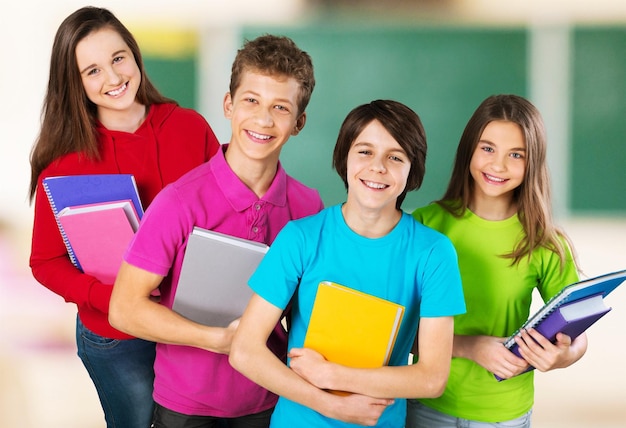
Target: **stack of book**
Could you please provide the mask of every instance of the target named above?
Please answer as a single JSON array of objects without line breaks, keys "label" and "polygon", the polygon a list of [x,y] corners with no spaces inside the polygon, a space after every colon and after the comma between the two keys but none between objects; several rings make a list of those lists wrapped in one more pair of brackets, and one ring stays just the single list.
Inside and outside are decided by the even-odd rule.
[{"label": "stack of book", "polygon": [[134,177],[129,174],[97,174],[93,175],[60,176],[44,178],[43,185],[71,260],[83,272],[94,276],[104,283],[113,284],[122,261],[123,254],[137,229],[144,212],[141,204]]}]

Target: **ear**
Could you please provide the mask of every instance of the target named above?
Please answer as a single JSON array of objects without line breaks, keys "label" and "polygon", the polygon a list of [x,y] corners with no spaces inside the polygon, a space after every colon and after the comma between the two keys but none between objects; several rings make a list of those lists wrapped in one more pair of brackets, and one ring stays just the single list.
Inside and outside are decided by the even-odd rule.
[{"label": "ear", "polygon": [[296,123],[292,132],[291,135],[294,136],[298,135],[299,133],[304,127],[306,123],[306,112],[304,112],[297,118]]},{"label": "ear", "polygon": [[224,97],[223,103],[223,107],[224,115],[227,119],[231,119],[232,117],[233,104],[232,99],[230,92],[227,92]]}]

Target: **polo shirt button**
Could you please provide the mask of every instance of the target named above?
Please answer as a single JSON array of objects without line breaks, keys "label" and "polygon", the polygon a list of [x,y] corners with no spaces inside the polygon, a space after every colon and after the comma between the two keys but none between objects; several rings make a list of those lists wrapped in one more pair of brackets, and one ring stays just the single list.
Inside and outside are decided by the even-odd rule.
[{"label": "polo shirt button", "polygon": [[252,231],[255,233],[258,233],[258,227],[253,227]]}]

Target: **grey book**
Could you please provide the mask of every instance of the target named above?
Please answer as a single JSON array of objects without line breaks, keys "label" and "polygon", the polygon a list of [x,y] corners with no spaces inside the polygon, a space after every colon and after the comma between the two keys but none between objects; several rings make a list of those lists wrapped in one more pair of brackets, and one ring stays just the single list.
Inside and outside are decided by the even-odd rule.
[{"label": "grey book", "polygon": [[248,284],[249,279],[269,248],[266,244],[232,236],[198,227],[194,227],[188,241],[172,309],[190,320],[209,326],[224,327],[242,315],[253,293]]}]

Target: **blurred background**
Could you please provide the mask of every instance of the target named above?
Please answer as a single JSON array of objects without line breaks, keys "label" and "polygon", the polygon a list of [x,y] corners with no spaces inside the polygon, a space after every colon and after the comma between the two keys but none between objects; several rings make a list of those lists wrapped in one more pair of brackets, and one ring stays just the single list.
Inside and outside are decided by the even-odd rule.
[{"label": "blurred background", "polygon": [[[184,106],[198,109],[207,119],[222,142],[227,142],[231,128],[222,113],[222,99],[228,88],[231,62],[244,39],[267,33],[288,35],[314,58],[317,83],[308,111],[307,126],[283,150],[283,163],[289,174],[320,190],[326,206],[343,201],[344,187],[330,166],[332,150],[340,124],[353,107],[376,98],[392,98],[411,106],[423,119],[429,143],[426,178],[421,189],[408,196],[403,207],[408,211],[440,197],[446,186],[459,137],[472,112],[485,97],[497,93],[515,93],[529,98],[542,111],[548,131],[554,208],[558,223],[566,229],[575,245],[584,275],[593,276],[626,268],[626,7],[624,0],[596,0],[590,3],[567,0],[235,0],[225,1],[105,0],[91,4],[109,8],[137,36],[151,80],[166,94]],[[0,21],[0,188],[0,427],[100,428],[105,426],[95,391],[75,352],[74,335],[75,309],[32,279],[28,265],[32,209],[27,198],[30,150],[38,132],[41,107],[47,83],[51,45],[57,27],[65,17],[88,2],[70,0],[13,0],[3,5]],[[626,418],[626,333],[626,285],[606,298],[613,311],[589,330],[590,347],[584,358],[570,369],[537,374],[534,427],[622,427]]]}]

